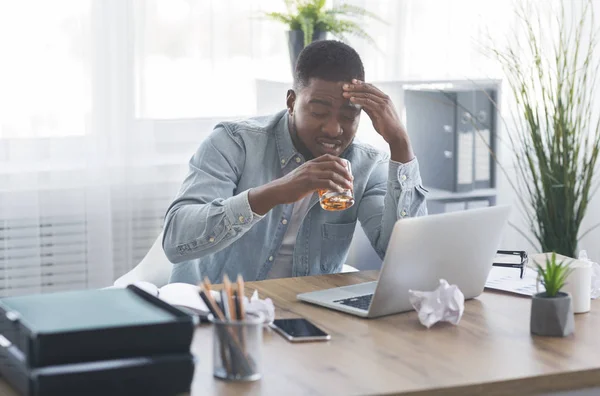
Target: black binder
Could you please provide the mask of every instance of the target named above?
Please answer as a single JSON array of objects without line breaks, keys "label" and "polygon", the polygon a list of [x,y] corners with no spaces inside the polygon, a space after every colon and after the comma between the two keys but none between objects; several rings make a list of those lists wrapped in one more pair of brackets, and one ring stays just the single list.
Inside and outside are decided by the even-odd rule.
[{"label": "black binder", "polygon": [[121,359],[69,364],[28,369],[25,362],[25,356],[13,345],[7,344],[5,339],[0,344],[0,369],[4,378],[22,395],[27,396],[86,395],[94,396],[158,395],[163,396],[174,395],[189,391],[194,371],[193,357],[189,352],[185,354],[144,357],[134,357]]},{"label": "black binder", "polygon": [[131,285],[123,289],[110,289],[64,292],[5,298],[0,299],[0,333],[23,354],[26,365],[31,368],[109,359],[170,354],[189,354],[195,324],[191,316],[137,287]]}]

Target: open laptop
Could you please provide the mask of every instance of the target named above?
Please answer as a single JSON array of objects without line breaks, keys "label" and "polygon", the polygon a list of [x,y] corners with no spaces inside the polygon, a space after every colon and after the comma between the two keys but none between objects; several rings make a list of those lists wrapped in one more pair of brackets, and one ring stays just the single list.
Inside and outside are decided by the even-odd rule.
[{"label": "open laptop", "polygon": [[409,290],[431,291],[438,287],[441,278],[459,287],[466,299],[474,298],[482,293],[510,212],[510,206],[495,206],[481,209],[476,209],[398,220],[395,224],[381,269],[378,281],[300,294],[296,297],[300,300],[363,317],[370,318],[413,310],[409,300]]}]

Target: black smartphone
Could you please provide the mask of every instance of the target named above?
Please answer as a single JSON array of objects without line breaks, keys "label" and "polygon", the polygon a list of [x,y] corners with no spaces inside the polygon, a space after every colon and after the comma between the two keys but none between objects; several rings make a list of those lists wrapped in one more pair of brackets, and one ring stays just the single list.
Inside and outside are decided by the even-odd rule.
[{"label": "black smartphone", "polygon": [[290,342],[324,341],[330,340],[330,335],[325,332],[307,320],[302,318],[296,318],[292,319],[276,319],[270,326]]}]

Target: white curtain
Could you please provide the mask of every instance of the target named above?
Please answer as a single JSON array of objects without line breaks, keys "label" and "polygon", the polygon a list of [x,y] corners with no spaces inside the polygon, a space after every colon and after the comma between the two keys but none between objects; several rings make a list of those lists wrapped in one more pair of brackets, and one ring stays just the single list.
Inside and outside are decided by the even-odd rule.
[{"label": "white curtain", "polygon": [[[290,81],[291,75],[284,26],[260,19],[260,10],[284,11],[283,0],[0,0],[0,223],[0,295],[6,295],[107,286],[139,262],[159,233],[165,211],[184,176],[188,159],[218,120],[250,116],[257,112],[256,79]],[[355,38],[350,41],[364,59],[368,80],[489,78],[499,76],[494,63],[480,53],[480,41],[486,31],[499,38],[510,26],[512,1],[448,0],[351,0],[386,19],[389,24],[371,23],[364,27],[377,40],[377,48]]]},{"label": "white curtain", "polygon": [[286,42],[275,26],[257,20],[259,5],[279,7],[278,1],[170,0],[24,0],[20,1],[0,1],[0,224],[0,295],[8,295],[107,286],[117,277],[136,265],[159,234],[164,214],[184,175],[187,161],[202,139],[219,119],[252,115],[255,111],[253,85],[254,76],[287,73]]}]

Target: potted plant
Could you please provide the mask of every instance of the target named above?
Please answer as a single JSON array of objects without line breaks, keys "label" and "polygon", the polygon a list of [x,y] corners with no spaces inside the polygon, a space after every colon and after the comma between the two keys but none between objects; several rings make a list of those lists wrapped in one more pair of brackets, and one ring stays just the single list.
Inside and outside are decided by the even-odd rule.
[{"label": "potted plant", "polygon": [[538,277],[546,291],[534,295],[532,299],[530,322],[530,333],[543,336],[558,336],[563,337],[572,333],[574,329],[574,316],[570,294],[561,291],[565,284],[567,278],[572,270],[565,261],[557,262],[556,254],[554,251],[549,259],[547,257],[544,268],[537,262]]},{"label": "potted plant", "polygon": [[[574,2],[560,2],[558,15],[551,15],[554,8],[534,5],[530,2],[521,2],[516,14],[519,25],[505,47],[487,46],[493,58],[498,60],[504,71],[514,101],[515,117],[511,128],[505,121],[516,164],[517,180],[500,167],[519,199],[530,230],[537,243],[533,242],[519,227],[515,227],[533,246],[537,245],[541,252],[554,252],[576,259],[578,241],[600,224],[582,232],[580,228],[594,192],[598,190],[595,181],[600,149],[600,120],[597,115],[595,83],[600,66],[595,51],[598,31],[594,25],[593,3],[589,0],[578,10]],[[565,7],[571,7],[572,16],[568,16]]]},{"label": "potted plant", "polygon": [[283,23],[288,26],[288,44],[291,64],[294,71],[297,58],[302,49],[313,41],[326,39],[327,31],[343,41],[347,41],[346,35],[354,35],[365,39],[374,44],[374,40],[367,34],[355,19],[359,17],[369,18],[383,22],[378,16],[360,7],[348,4],[342,4],[329,9],[325,8],[326,0],[284,0],[287,9],[286,13],[276,12],[269,12],[264,15],[269,19]]}]

